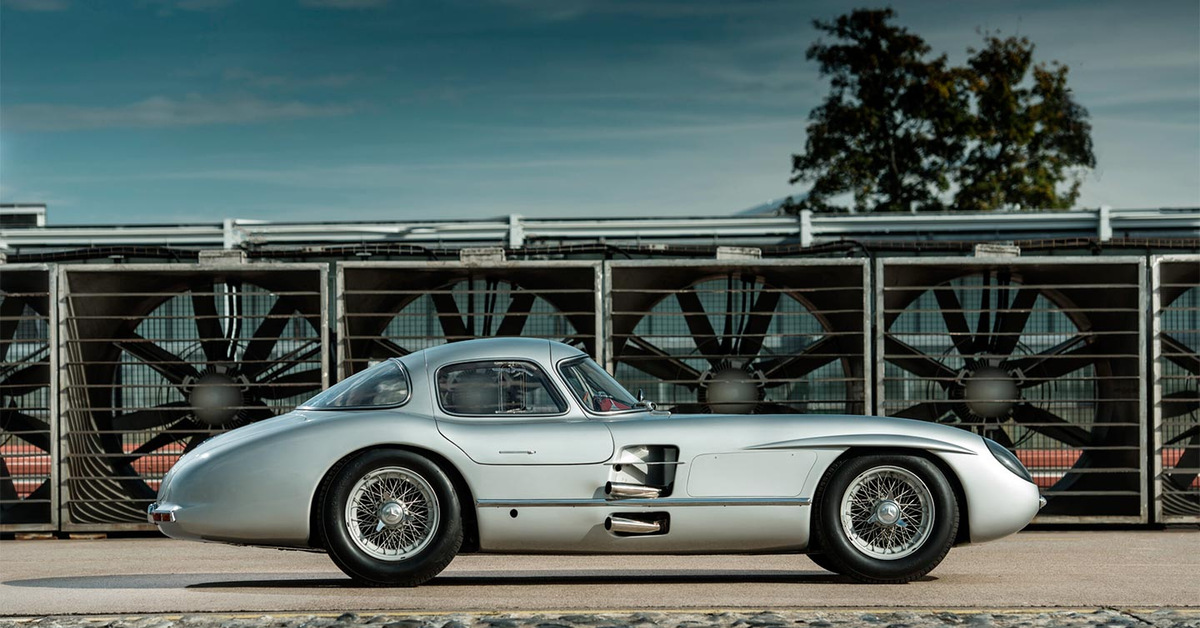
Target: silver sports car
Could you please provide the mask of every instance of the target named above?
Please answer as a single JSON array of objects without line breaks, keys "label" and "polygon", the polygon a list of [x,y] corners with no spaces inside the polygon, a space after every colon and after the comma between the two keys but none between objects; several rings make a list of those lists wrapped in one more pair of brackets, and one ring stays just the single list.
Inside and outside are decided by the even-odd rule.
[{"label": "silver sports car", "polygon": [[1029,523],[1044,502],[1020,460],[997,443],[952,427],[903,419],[820,415],[677,415],[659,411],[630,393],[587,356],[573,347],[545,340],[506,338],[451,343],[380,363],[333,386],[290,413],[213,437],[179,460],[164,479],[147,516],[168,536],[185,539],[325,551],[353,579],[368,585],[418,585],[437,575],[458,553],[807,553],[819,566],[864,582],[907,582],[930,572],[954,545],[983,542],[1014,533]]}]

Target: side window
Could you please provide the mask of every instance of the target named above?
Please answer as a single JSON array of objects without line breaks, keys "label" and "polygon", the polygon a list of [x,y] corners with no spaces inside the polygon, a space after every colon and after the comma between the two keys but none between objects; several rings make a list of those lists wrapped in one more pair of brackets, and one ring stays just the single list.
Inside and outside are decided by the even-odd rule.
[{"label": "side window", "polygon": [[438,371],[437,378],[439,403],[446,413],[461,415],[494,415],[498,416],[560,414],[566,410],[566,405],[541,369],[532,363],[523,361],[479,361],[446,366]]}]

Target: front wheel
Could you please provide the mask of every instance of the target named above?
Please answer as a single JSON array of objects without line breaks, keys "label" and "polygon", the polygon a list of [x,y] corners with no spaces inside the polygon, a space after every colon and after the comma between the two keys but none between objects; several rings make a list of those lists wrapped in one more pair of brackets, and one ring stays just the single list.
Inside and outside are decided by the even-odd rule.
[{"label": "front wheel", "polygon": [[947,554],[957,534],[959,514],[954,492],[942,472],[928,459],[910,455],[880,455],[852,458],[836,463],[822,480],[817,492],[817,531],[825,561],[837,572],[867,583],[903,583],[919,578],[935,568]]},{"label": "front wheel", "polygon": [[341,570],[359,583],[374,586],[416,586],[434,577],[450,563],[461,545],[463,535],[459,502],[448,477],[437,465],[411,452],[396,450],[373,450],[350,460],[325,484],[322,501],[321,521],[329,555]]}]

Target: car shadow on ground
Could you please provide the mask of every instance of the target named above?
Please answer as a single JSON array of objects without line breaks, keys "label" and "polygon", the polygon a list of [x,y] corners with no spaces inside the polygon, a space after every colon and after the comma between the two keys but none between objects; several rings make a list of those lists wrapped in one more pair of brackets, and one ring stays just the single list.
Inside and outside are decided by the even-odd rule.
[{"label": "car shadow on ground", "polygon": [[[553,570],[511,572],[469,572],[445,573],[421,586],[430,587],[552,586],[575,585],[735,584],[746,583],[789,584],[854,584],[852,579],[823,571],[770,572],[661,570],[657,571],[627,571],[605,570],[565,573]],[[275,573],[238,574],[220,573],[107,575],[45,578],[4,581],[5,586],[71,589],[179,589],[202,590],[229,589],[344,589],[367,588],[341,575],[322,574],[318,577],[308,577],[298,574]],[[918,581],[934,581],[937,577],[925,576]]]}]

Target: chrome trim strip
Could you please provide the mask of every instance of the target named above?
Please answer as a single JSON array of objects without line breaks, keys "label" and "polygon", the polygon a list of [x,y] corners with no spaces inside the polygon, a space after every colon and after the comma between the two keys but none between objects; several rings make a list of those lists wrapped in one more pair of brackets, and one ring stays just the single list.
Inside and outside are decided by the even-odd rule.
[{"label": "chrome trim strip", "polygon": [[613,500],[590,498],[584,499],[481,499],[476,501],[477,507],[485,508],[606,507],[616,509],[625,509],[631,507],[660,507],[737,506],[808,506],[812,500],[805,498],[747,497],[729,497],[722,498],[636,498]]}]

